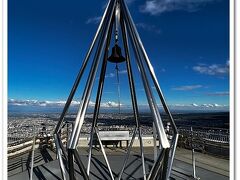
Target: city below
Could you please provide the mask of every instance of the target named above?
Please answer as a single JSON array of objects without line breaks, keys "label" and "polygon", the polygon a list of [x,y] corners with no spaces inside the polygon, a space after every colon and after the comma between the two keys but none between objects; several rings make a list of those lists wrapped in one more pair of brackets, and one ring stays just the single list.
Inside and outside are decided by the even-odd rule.
[{"label": "city below", "polygon": [[[24,173],[30,166],[29,157],[33,149],[33,143],[36,153],[34,163],[35,167],[42,164],[39,162],[46,163],[41,158],[44,154],[39,154],[44,148],[51,157],[51,161],[56,158],[55,151],[55,147],[53,137],[53,133],[60,115],[59,113],[9,113],[8,128],[8,158],[9,162],[8,169],[9,177],[13,178],[20,173]],[[204,159],[206,155],[215,158],[215,161],[224,161],[225,173],[223,173],[223,177],[229,177],[229,169],[227,164],[229,163],[229,113],[225,112],[216,112],[212,113],[183,113],[173,114],[174,119],[179,131],[179,137],[176,158],[182,157],[180,151],[189,154],[187,151],[193,148],[198,154],[199,158]],[[128,139],[130,140],[136,125],[132,114],[128,113],[124,113],[120,114],[116,113],[102,113],[99,115],[97,125],[100,132],[128,132],[129,136]],[[154,153],[148,148],[153,147],[153,121],[150,113],[140,113],[140,119],[145,152],[149,154]],[[85,121],[82,128],[79,143],[79,145],[86,149],[85,155],[88,147],[89,136],[91,129],[93,114],[90,113],[85,115]],[[71,132],[76,115],[71,113],[66,116],[66,125],[63,129],[61,138],[63,142],[67,142],[68,137]],[[129,144],[122,140],[117,142],[113,141],[103,142],[106,148],[110,148],[112,150],[106,151],[107,153],[119,155],[117,152],[122,148],[126,148]],[[172,129],[167,120],[168,117],[164,114],[162,114],[163,123],[169,139],[171,139]],[[133,148],[139,147],[139,143],[136,138],[136,143],[134,143]],[[178,179],[178,175],[174,174],[175,179]],[[115,146],[114,152],[111,152]]]}]

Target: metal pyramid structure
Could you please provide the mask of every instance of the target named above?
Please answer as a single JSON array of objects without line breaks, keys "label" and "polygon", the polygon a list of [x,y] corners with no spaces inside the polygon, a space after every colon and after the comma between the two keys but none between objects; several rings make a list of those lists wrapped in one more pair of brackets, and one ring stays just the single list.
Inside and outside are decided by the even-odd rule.
[{"label": "metal pyramid structure", "polygon": [[[142,164],[142,176],[144,180],[164,179],[169,179],[175,153],[178,137],[178,132],[172,116],[165,101],[153,68],[148,57],[131,16],[124,0],[109,0],[108,4],[91,45],[87,53],[69,96],[65,105],[54,133],[55,145],[63,179],[68,179],[72,180],[76,179],[75,174],[76,165],[78,166],[84,179],[90,179],[93,139],[94,134],[96,135],[109,172],[109,179],[121,179],[127,163],[135,137],[138,135],[140,145]],[[113,174],[99,134],[99,130],[97,124],[107,65],[109,63],[126,63],[128,79],[129,84],[134,117],[136,125],[129,145],[125,157],[124,164],[115,178]],[[139,71],[153,119],[156,134],[154,138],[156,145],[157,137],[160,145],[155,152],[155,158],[154,163],[150,171],[146,173],[142,139],[141,124],[139,118],[139,113],[134,81],[134,75],[131,67],[133,62],[130,56],[130,47],[133,49],[135,62]],[[98,81],[97,94],[94,109],[89,146],[88,164],[85,166],[82,161],[77,148],[79,140],[81,128],[85,120],[85,116],[93,88],[94,80]],[[60,136],[62,129],[66,124],[66,115],[78,87],[91,55],[93,55],[92,63],[90,67],[90,71],[83,91],[80,106],[70,136],[67,140],[67,147],[64,146]],[[149,73],[161,102],[163,109],[167,115],[173,131],[173,135],[170,140],[165,131],[163,123],[156,100],[152,91],[147,73]],[[121,49],[118,45],[118,29],[121,28],[123,49],[125,57],[121,55]],[[108,55],[114,28],[115,26],[115,44],[112,50],[112,56]],[[96,73],[100,67],[100,78],[96,79]],[[102,63],[101,67],[98,65]]]}]

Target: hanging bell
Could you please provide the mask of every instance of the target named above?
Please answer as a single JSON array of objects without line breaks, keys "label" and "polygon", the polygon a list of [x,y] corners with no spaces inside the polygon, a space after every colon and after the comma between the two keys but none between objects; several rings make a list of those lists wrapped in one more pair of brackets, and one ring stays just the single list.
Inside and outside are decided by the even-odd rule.
[{"label": "hanging bell", "polygon": [[121,53],[121,49],[116,43],[115,45],[112,49],[112,53],[110,57],[109,56],[108,61],[112,62],[113,63],[120,63],[125,61],[126,60],[125,57],[123,57]]}]

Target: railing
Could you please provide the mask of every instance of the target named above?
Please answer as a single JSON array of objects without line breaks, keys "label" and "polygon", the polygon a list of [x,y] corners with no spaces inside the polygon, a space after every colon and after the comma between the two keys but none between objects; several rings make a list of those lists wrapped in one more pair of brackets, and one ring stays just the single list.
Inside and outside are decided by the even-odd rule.
[{"label": "railing", "polygon": [[229,131],[226,129],[218,129],[220,128],[212,129],[214,128],[208,129],[194,129],[193,127],[193,132],[191,132],[190,128],[179,128],[179,135],[180,133],[179,139],[178,146],[188,149],[191,149],[192,147],[197,151],[217,156],[220,156],[225,158],[229,158],[229,144],[230,140]]},{"label": "railing", "polygon": [[[28,134],[22,135],[17,136],[16,134],[8,134],[8,158],[14,158],[19,156],[23,154],[31,151],[32,150],[34,135],[29,133]],[[45,132],[40,132],[36,133],[35,138],[35,148],[42,148],[42,146],[46,145],[52,148],[54,147],[52,131],[43,131]],[[65,141],[64,139],[68,138],[68,131],[64,129],[64,130],[61,134],[61,139],[62,139],[64,143]]]},{"label": "railing", "polygon": [[[230,141],[228,130],[220,129],[210,129],[212,130],[204,129],[200,129],[202,130],[197,129],[193,129],[193,138],[195,138],[205,140],[216,142],[227,143],[231,142]],[[190,136],[191,134],[190,128],[179,128],[179,131],[180,135],[185,136]]]}]

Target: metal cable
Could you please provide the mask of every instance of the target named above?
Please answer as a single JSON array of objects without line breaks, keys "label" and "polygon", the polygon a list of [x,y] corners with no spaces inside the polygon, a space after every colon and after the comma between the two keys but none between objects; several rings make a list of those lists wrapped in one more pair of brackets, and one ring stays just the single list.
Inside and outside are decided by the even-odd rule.
[{"label": "metal cable", "polygon": [[118,112],[120,116],[121,110],[120,95],[120,87],[119,72],[119,68],[117,62],[116,64],[116,68],[115,66],[116,71],[117,85],[118,100]]}]

